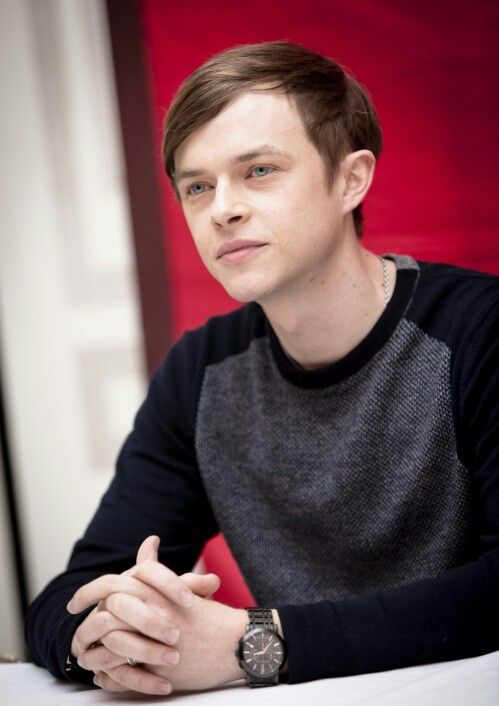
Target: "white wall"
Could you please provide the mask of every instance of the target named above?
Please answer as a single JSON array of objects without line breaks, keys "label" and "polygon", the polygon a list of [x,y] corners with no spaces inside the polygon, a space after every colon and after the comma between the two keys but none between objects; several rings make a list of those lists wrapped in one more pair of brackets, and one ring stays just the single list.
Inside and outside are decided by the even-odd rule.
[{"label": "white wall", "polygon": [[20,658],[24,656],[24,648],[21,637],[21,631],[20,608],[16,593],[16,583],[15,579],[13,550],[10,540],[10,532],[8,522],[6,493],[4,487],[2,461],[0,457],[0,584],[0,653],[7,653]]},{"label": "white wall", "polygon": [[[0,337],[11,448],[27,559],[29,592],[32,597],[65,566],[72,544],[84,529],[112,475],[116,454],[146,390],[142,343],[123,161],[104,5],[100,0],[3,0],[0,4],[0,92],[2,99],[0,127]],[[0,651],[11,643],[2,606],[0,617]]]}]

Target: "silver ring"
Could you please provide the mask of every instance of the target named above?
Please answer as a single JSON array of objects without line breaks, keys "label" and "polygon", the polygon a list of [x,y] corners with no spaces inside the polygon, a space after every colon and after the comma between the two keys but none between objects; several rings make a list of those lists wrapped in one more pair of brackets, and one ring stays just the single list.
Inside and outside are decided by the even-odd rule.
[{"label": "silver ring", "polygon": [[139,663],[133,658],[129,657],[127,657],[127,663],[132,667],[137,667]]}]

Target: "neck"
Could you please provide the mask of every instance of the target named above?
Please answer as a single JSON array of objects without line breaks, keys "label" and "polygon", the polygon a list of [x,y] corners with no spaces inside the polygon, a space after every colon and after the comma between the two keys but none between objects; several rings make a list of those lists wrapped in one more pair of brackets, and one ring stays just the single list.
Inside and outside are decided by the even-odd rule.
[{"label": "neck", "polygon": [[[334,253],[334,257],[321,271],[309,276],[306,285],[301,285],[293,292],[271,302],[261,302],[262,307],[286,354],[296,363],[305,369],[321,368],[337,361],[347,354],[365,338],[385,309],[382,263],[377,255],[365,249],[355,239]],[[396,264],[385,259],[388,268],[389,296],[393,292],[396,275]]]}]

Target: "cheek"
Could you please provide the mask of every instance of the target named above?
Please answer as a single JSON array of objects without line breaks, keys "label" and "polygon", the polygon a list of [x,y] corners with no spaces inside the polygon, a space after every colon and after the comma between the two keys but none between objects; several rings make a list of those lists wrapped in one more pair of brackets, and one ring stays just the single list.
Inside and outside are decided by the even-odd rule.
[{"label": "cheek", "polygon": [[189,215],[184,211],[184,215],[186,223],[191,234],[195,241],[196,241],[196,233],[198,232],[199,228],[197,224],[197,219],[192,215],[193,214]]},{"label": "cheek", "polygon": [[269,217],[270,221],[276,228],[276,234],[288,241],[294,233],[307,232],[315,229],[319,221],[324,220],[321,211],[324,205],[314,183],[302,179],[296,178],[287,183],[283,189],[273,194],[264,205],[263,211]]},{"label": "cheek", "polygon": [[306,236],[310,236],[315,229],[315,222],[317,219],[317,209],[314,204],[312,207],[305,201],[290,194],[274,199],[268,203],[266,209],[263,211],[266,222],[277,241],[284,244],[288,247],[299,246],[301,240]]},{"label": "cheek", "polygon": [[285,241],[292,240],[293,233],[301,229],[303,221],[302,210],[302,205],[291,190],[287,190],[274,193],[261,200],[257,205],[256,211],[259,217],[278,241]]},{"label": "cheek", "polygon": [[186,218],[187,225],[196,248],[201,256],[206,249],[208,245],[206,234],[208,232],[207,227],[203,225],[202,219],[190,216],[192,217]]}]

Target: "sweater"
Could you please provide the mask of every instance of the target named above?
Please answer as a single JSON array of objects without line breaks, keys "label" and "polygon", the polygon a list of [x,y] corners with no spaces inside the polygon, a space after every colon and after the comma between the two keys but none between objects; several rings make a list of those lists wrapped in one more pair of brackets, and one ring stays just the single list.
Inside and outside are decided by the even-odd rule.
[{"label": "sweater", "polygon": [[[84,535],[75,544],[66,570],[50,582],[29,608],[24,629],[31,659],[57,676],[65,676],[65,662],[76,627],[88,613],[69,615],[64,606],[77,588],[103,573],[120,573],[134,565],[138,544],[151,533],[161,536],[159,560],[179,575],[192,569],[207,539],[222,531],[258,606],[277,608],[286,644],[289,683],[372,672],[479,655],[499,649],[499,276],[446,264],[417,260],[408,255],[386,254],[397,266],[395,289],[388,304],[365,338],[340,360],[319,369],[304,370],[288,358],[261,306],[254,301],[182,334],[150,380],[147,395],[119,452],[114,477]],[[78,667],[69,677],[90,683],[93,675]]]}]

